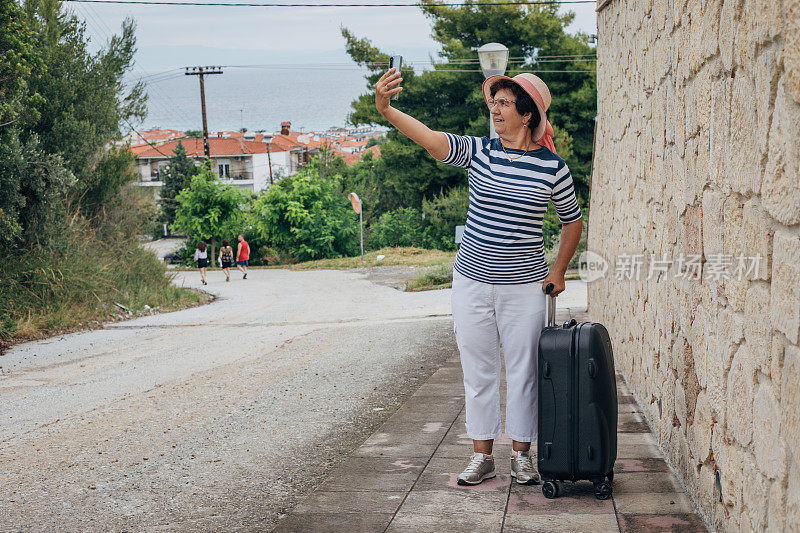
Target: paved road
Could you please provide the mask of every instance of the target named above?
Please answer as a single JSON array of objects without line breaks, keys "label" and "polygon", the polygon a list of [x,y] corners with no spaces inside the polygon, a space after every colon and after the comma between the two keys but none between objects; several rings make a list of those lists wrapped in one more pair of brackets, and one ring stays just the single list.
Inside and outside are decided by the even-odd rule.
[{"label": "paved road", "polygon": [[[83,530],[268,530],[297,499],[310,491],[455,351],[447,290],[407,294],[369,280],[364,272],[255,270],[243,281],[238,271],[227,284],[220,272],[211,272],[208,288],[219,299],[206,306],[109,325],[105,328],[17,346],[0,359],[0,531]],[[180,273],[179,282],[199,287],[198,273]]]},{"label": "paved road", "polygon": [[[219,298],[207,306],[108,325],[105,329],[68,335],[17,346],[0,359],[0,531],[268,530],[302,497],[311,491],[417,389],[420,384],[455,353],[448,290],[406,294],[388,286],[387,271],[311,271],[255,270],[244,281],[236,271],[228,284],[219,271],[211,272],[207,289]],[[561,307],[585,306],[585,284],[571,281]],[[198,272],[179,273],[178,283],[200,288]]]}]

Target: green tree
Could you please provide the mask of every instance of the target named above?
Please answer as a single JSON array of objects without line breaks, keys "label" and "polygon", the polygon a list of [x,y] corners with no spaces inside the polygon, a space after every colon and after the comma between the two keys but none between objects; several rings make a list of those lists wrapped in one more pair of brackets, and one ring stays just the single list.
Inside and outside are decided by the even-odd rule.
[{"label": "green tree", "polygon": [[353,255],[357,252],[358,219],[340,185],[341,176],[333,174],[321,178],[318,159],[313,159],[302,171],[293,176],[285,177],[258,197],[253,206],[253,226],[270,247],[276,250],[289,253],[295,259],[300,261]]},{"label": "green tree", "polygon": [[163,185],[160,196],[161,196],[160,204],[162,213],[162,222],[170,226],[174,223],[177,204],[176,196],[189,185],[192,177],[198,173],[198,168],[195,164],[193,159],[188,157],[182,141],[178,141],[173,153],[163,171]]},{"label": "green tree", "polygon": [[84,24],[71,12],[63,10],[59,0],[25,0],[24,7],[28,24],[33,32],[33,44],[39,52],[46,67],[45,75],[29,77],[30,90],[42,96],[36,107],[39,118],[26,133],[36,136],[45,153],[59,154],[76,180],[71,192],[83,208],[91,211],[99,206],[93,199],[108,197],[119,190],[120,181],[109,181],[96,170],[104,158],[119,158],[119,153],[103,151],[103,147],[111,140],[120,136],[119,126],[122,122],[143,119],[146,113],[144,85],[139,82],[126,91],[122,76],[132,67],[135,50],[135,24],[132,19],[124,19],[120,34],[110,36],[105,46],[95,53],[89,53]]},{"label": "green tree", "polygon": [[90,318],[103,320],[115,301],[134,309],[179,303],[186,293],[171,285],[164,266],[148,251],[141,248],[137,239],[145,222],[153,220],[154,201],[140,190],[126,185],[135,175],[131,153],[113,147],[120,122],[144,115],[144,99],[141,84],[128,91],[122,85],[122,74],[129,68],[134,52],[133,22],[126,21],[121,36],[112,36],[99,52],[89,53],[83,24],[62,8],[61,0],[29,0],[22,6],[15,0],[0,0],[0,253],[4,259],[0,266],[0,341],[14,333],[17,320],[25,319],[28,331],[43,333],[73,326]]},{"label": "green tree", "polygon": [[97,214],[120,193],[124,186],[133,182],[136,178],[135,158],[128,148],[114,147],[104,153],[94,169],[95,177],[95,185],[84,189],[80,201],[87,213],[92,214]]},{"label": "green tree", "polygon": [[12,125],[22,126],[38,118],[36,114],[36,105],[41,103],[41,97],[29,89],[28,82],[31,75],[40,75],[44,66],[41,55],[33,44],[34,36],[16,0],[0,0],[0,62],[0,131],[8,131]]},{"label": "green tree", "polygon": [[0,0],[0,248],[14,246],[21,241],[38,242],[45,240],[50,227],[47,223],[62,213],[64,208],[63,195],[73,182],[71,174],[66,170],[60,157],[47,153],[42,149],[36,136],[29,133],[30,127],[41,118],[36,107],[42,105],[42,98],[30,85],[30,80],[42,76],[44,64],[40,51],[35,45],[35,34],[31,29],[24,14],[15,0]]},{"label": "green tree", "polygon": [[184,133],[187,138],[194,138],[198,139],[203,137],[203,132],[200,130],[186,130]]},{"label": "green tree", "polygon": [[330,146],[324,145],[315,157],[315,164],[320,177],[324,179],[330,176],[340,175],[347,170],[347,166],[342,157],[335,152]]},{"label": "green tree", "polygon": [[384,136],[379,136],[381,137],[372,137],[367,141],[366,148],[369,148],[373,146],[380,146],[380,145],[385,143],[388,139]]},{"label": "green tree", "polygon": [[67,207],[63,201],[68,189],[73,182],[73,176],[64,166],[60,157],[44,153],[38,145],[35,138],[30,138],[23,143],[16,131],[0,132],[0,231],[0,248],[17,248],[21,245],[29,249],[37,245],[45,244],[60,232],[59,223],[66,215]]},{"label": "green tree", "polygon": [[[416,73],[412,68],[404,68],[404,89],[396,105],[433,129],[461,134],[485,136],[489,129],[489,114],[481,94],[482,75],[475,66],[463,67],[464,62],[477,60],[477,48],[488,42],[500,42],[507,46],[516,62],[507,72],[513,76],[517,70],[536,72],[548,83],[553,99],[548,118],[557,129],[556,146],[567,136],[572,138],[572,151],[565,159],[573,174],[579,198],[585,202],[588,190],[593,134],[593,121],[596,114],[596,79],[593,61],[588,57],[573,57],[555,62],[536,61],[536,56],[581,56],[593,54],[586,35],[568,35],[564,28],[573,20],[573,13],[559,14],[557,5],[491,5],[469,2],[465,6],[449,7],[441,2],[427,0],[422,6],[423,12],[433,21],[433,38],[442,45],[441,57],[445,63],[428,72]],[[404,203],[409,197],[420,196],[410,206],[419,207],[423,198],[430,198],[441,190],[463,183],[456,169],[446,170],[405,137],[393,130],[388,135],[390,142],[383,146],[381,160],[387,155],[386,169],[381,169],[380,180],[389,180],[388,187],[397,189]],[[389,57],[365,39],[358,38],[345,28],[342,33],[346,41],[347,51],[354,61],[372,71],[367,77],[369,92],[354,101],[350,120],[355,124],[376,124],[392,126],[375,110],[373,85],[386,69]],[[393,168],[398,162],[392,155],[391,145],[403,145],[405,149],[395,149],[399,157],[412,159],[402,172],[413,177],[407,184],[393,178]],[[414,186],[422,193],[416,196],[412,191],[400,193],[399,189]],[[589,72],[546,72],[552,70]],[[427,176],[433,172],[439,176]]]},{"label": "green tree", "polygon": [[191,178],[190,186],[177,195],[177,206],[173,228],[186,233],[191,238],[211,242],[211,257],[216,258],[216,240],[225,236],[231,236],[241,232],[241,226],[249,207],[249,198],[247,194],[234,186],[221,182],[210,160],[206,160],[200,172]]}]

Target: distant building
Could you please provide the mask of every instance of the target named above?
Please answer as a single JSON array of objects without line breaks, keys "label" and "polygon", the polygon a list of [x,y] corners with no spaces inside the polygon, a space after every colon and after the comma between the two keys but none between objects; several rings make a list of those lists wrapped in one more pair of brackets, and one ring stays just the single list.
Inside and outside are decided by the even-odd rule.
[{"label": "distant building", "polygon": [[[259,139],[259,141],[222,137],[220,133],[218,137],[209,137],[211,160],[221,180],[248,191],[259,192],[269,186],[269,177],[267,145]],[[150,146],[138,153],[134,152],[136,159],[140,186],[154,188],[154,193],[157,197],[163,183],[162,176],[163,171],[179,142],[184,144],[188,156],[195,159],[196,164],[200,165],[205,158],[203,139],[179,139],[156,146]]]},{"label": "distant building", "polygon": [[347,165],[351,166],[360,160],[365,156],[367,152],[371,152],[373,155],[373,159],[378,159],[380,156],[380,147],[376,145],[365,150],[358,152],[354,153],[340,152],[339,155],[341,155]]},{"label": "distant building", "polygon": [[[264,141],[264,131],[249,132],[227,131],[215,132],[209,136],[211,159],[221,180],[248,191],[259,192],[270,186],[270,168],[273,181],[297,173],[315,154],[324,149],[332,150],[343,158],[348,165],[352,165],[364,155],[369,137],[383,136],[383,132],[368,128],[333,128],[324,132],[303,133],[291,130],[291,121],[281,122],[281,133],[274,133],[269,145]],[[205,158],[203,138],[186,138],[183,131],[152,129],[133,133],[126,137],[126,143],[130,143],[130,148],[136,159],[139,178],[137,185],[151,188],[157,199],[163,185],[162,174],[179,141],[184,144],[188,156],[195,159],[195,164],[200,165]],[[370,148],[376,158],[380,156],[380,149],[376,146]]]},{"label": "distant building", "polygon": [[185,132],[178,130],[153,128],[130,133],[117,142],[118,145],[129,145],[133,149],[155,145],[156,146],[163,144],[172,140],[185,137]]}]

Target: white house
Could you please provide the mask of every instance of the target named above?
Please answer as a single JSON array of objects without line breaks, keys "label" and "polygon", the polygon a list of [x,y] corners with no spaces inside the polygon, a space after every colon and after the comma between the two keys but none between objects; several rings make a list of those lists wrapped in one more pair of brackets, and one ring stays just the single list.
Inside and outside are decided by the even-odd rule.
[{"label": "white house", "polygon": [[[258,192],[267,188],[270,183],[269,160],[273,154],[267,154],[268,150],[272,151],[263,140],[236,138],[218,136],[209,138],[210,157],[218,173],[220,179],[247,191]],[[138,185],[153,188],[156,198],[163,184],[162,177],[163,171],[179,142],[182,142],[189,157],[193,158],[198,166],[205,158],[203,139],[191,139],[172,140],[162,145],[151,147],[135,155],[140,179]],[[275,164],[273,160],[273,174],[275,171]],[[279,149],[275,156],[279,154],[283,150]]]}]

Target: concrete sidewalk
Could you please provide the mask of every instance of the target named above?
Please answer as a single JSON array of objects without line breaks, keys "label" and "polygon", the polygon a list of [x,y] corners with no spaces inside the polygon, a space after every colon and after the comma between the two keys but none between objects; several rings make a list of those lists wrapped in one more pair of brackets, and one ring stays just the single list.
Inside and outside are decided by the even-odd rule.
[{"label": "concrete sidewalk", "polygon": [[[662,457],[634,399],[622,378],[618,377],[619,411],[619,441],[612,500],[596,501],[591,482],[563,483],[560,497],[550,501],[542,495],[541,485],[525,486],[516,484],[509,475],[511,444],[507,437],[495,442],[494,452],[498,476],[473,487],[458,486],[456,480],[471,456],[471,441],[466,434],[462,377],[460,363],[456,353],[375,433],[359,448],[314,492],[277,526],[277,532],[341,531],[346,532],[408,532],[477,531],[487,532],[707,531],[690,500]],[[571,317],[586,320],[582,313],[562,308],[558,313],[559,322]]]}]

